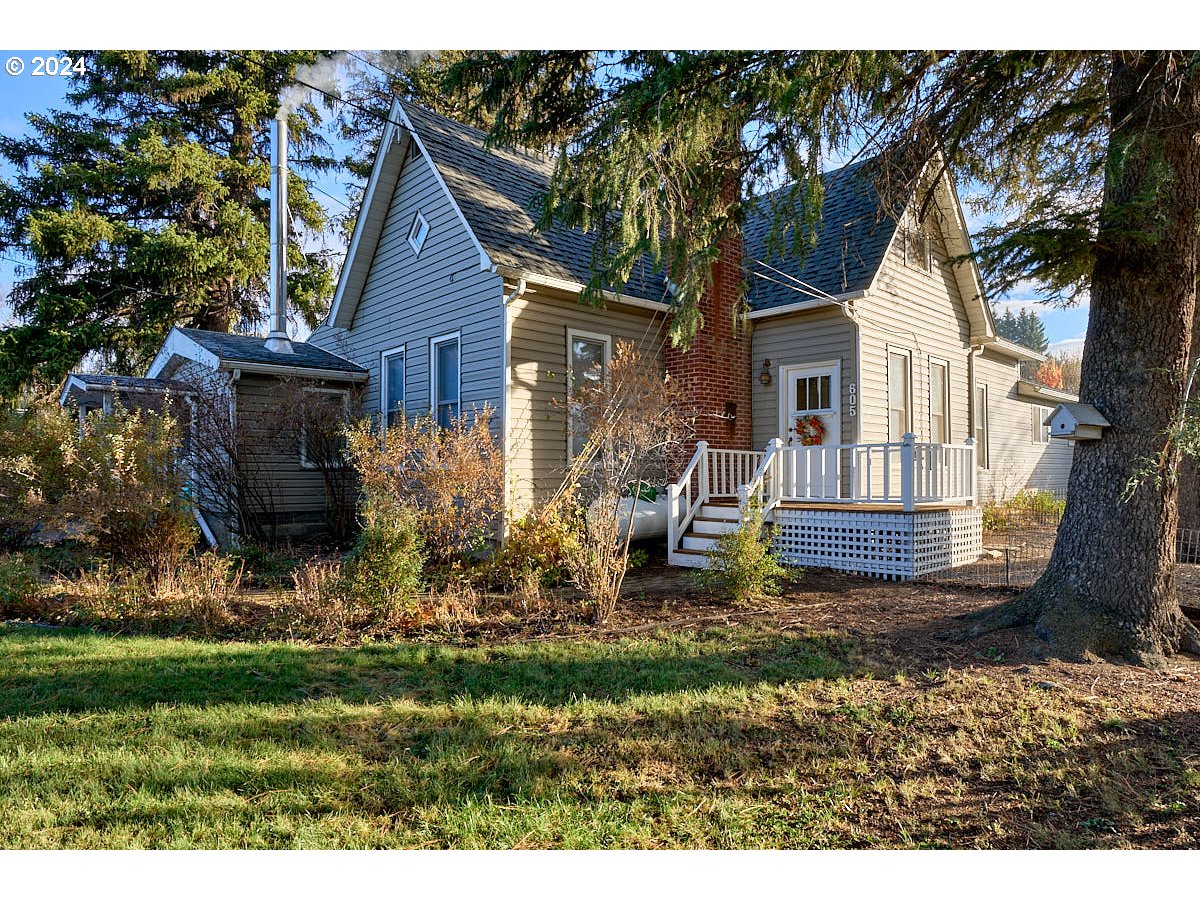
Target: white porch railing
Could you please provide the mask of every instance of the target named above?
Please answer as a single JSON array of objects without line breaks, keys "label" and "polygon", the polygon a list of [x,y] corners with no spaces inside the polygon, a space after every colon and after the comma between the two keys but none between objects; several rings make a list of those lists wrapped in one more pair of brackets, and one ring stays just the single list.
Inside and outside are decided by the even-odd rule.
[{"label": "white porch railing", "polygon": [[908,433],[901,442],[805,446],[786,446],[778,439],[772,441],[755,474],[738,494],[743,506],[753,498],[760,500],[766,513],[783,501],[834,504],[869,503],[895,505],[908,512],[920,504],[972,505],[975,498],[975,448],[972,438],[960,445],[919,443]]},{"label": "white porch railing", "polygon": [[740,489],[753,479],[765,454],[759,451],[710,449],[706,441],[698,441],[694,455],[676,483],[668,486],[668,546],[676,549],[679,540],[703,505],[712,498],[731,498],[739,496]]},{"label": "white porch railing", "polygon": [[960,445],[919,443],[908,433],[901,442],[804,446],[787,446],[779,439],[771,440],[765,452],[711,449],[702,440],[678,482],[668,487],[668,543],[673,552],[702,506],[714,497],[737,497],[742,510],[753,500],[760,501],[765,516],[782,502],[833,504],[869,503],[893,506],[911,512],[920,504],[973,505],[975,497],[975,448],[972,438]]}]

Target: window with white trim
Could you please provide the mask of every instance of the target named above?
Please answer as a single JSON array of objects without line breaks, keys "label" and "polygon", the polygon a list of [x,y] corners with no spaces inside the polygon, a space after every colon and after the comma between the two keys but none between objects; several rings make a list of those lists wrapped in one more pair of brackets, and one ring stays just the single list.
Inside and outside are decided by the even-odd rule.
[{"label": "window with white trim", "polygon": [[590,425],[585,419],[582,406],[573,399],[584,389],[599,386],[607,376],[612,350],[612,340],[611,336],[567,329],[567,392],[570,399],[568,421],[568,458],[573,459],[584,451],[590,434]]},{"label": "window with white trim", "polygon": [[906,265],[927,272],[932,271],[932,250],[930,237],[926,231],[919,227],[908,227],[903,230],[903,241]]},{"label": "window with white trim", "polygon": [[381,376],[380,405],[381,421],[385,429],[391,427],[398,421],[403,420],[405,399],[405,347],[399,347],[381,353]]},{"label": "window with white trim", "polygon": [[1052,409],[1041,406],[1035,406],[1031,408],[1031,442],[1038,444],[1045,444],[1049,442],[1050,438],[1050,426],[1043,424],[1052,411]]},{"label": "window with white trim", "polygon": [[949,388],[949,362],[929,357],[930,423],[930,440],[934,443],[946,444],[951,442]]},{"label": "window with white trim", "polygon": [[974,418],[973,427],[973,436],[975,440],[977,465],[981,468],[989,468],[988,453],[989,449],[988,406],[988,389],[986,384],[977,384],[975,388],[975,398],[973,413]]},{"label": "window with white trim", "polygon": [[889,441],[900,441],[905,433],[910,433],[912,428],[911,405],[911,355],[909,351],[889,347],[887,352],[888,360],[888,425]]},{"label": "window with white trim", "polygon": [[348,421],[350,396],[348,390],[335,388],[305,387],[304,391],[306,408],[300,430],[300,464],[302,468],[311,469],[341,467],[346,463],[344,454],[347,446],[343,425]]},{"label": "window with white trim", "polygon": [[432,339],[430,343],[431,373],[431,405],[437,424],[442,427],[451,427],[460,412],[460,341],[458,333]]},{"label": "window with white trim", "polygon": [[429,232],[429,225],[422,213],[418,210],[414,215],[407,237],[408,242],[416,255],[420,254]]}]

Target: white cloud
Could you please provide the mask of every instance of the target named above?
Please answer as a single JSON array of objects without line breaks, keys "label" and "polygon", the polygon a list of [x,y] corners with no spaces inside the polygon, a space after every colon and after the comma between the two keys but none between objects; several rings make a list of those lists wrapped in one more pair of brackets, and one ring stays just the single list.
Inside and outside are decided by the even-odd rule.
[{"label": "white cloud", "polygon": [[1083,336],[1077,337],[1049,343],[1048,352],[1056,355],[1077,356],[1082,356],[1085,341]]}]

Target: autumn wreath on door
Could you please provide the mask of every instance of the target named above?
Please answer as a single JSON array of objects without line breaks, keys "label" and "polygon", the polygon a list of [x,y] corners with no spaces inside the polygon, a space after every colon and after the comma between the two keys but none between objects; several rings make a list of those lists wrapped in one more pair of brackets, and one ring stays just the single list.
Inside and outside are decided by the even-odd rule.
[{"label": "autumn wreath on door", "polygon": [[803,446],[815,446],[823,443],[825,432],[825,427],[820,417],[815,415],[797,417],[795,421],[795,435]]}]

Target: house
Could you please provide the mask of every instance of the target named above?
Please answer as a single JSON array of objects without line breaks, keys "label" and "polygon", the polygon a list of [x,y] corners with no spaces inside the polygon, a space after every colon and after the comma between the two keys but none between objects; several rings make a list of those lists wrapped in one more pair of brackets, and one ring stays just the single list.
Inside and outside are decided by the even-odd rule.
[{"label": "house", "polygon": [[[536,233],[529,208],[548,183],[552,161],[535,153],[484,147],[485,133],[397,100],[384,131],[328,320],[295,350],[323,354],[322,379],[358,379],[364,412],[381,420],[431,413],[442,421],[465,410],[492,407],[509,477],[508,505],[518,514],[555,490],[578,436],[570,433],[563,403],[573,380],[609,359],[617,341],[632,341],[681,386],[696,412],[697,451],[670,491],[669,557],[678,564],[703,566],[715,535],[734,525],[750,495],[761,496],[786,559],[901,578],[970,558],[979,551],[980,502],[1031,487],[1065,489],[1072,447],[1048,440],[1042,421],[1056,403],[1074,398],[1021,382],[1019,364],[1042,356],[998,337],[975,265],[951,262],[971,247],[959,201],[947,176],[932,185],[934,199],[919,222],[913,204],[896,217],[882,213],[867,160],[826,174],[824,217],[803,262],[769,252],[765,211],[750,217],[742,234],[724,240],[709,294],[700,303],[707,324],[686,352],[669,346],[670,294],[662,276],[644,265],[601,309],[579,303],[592,257],[591,236],[571,229]],[[210,351],[206,366],[229,372],[239,360],[220,356],[201,334],[180,329],[167,343]],[[262,366],[296,367],[257,339],[254,368],[241,367],[242,378],[282,374]],[[150,377],[176,377],[177,370],[156,360]],[[192,362],[201,351],[169,352]]]}]

